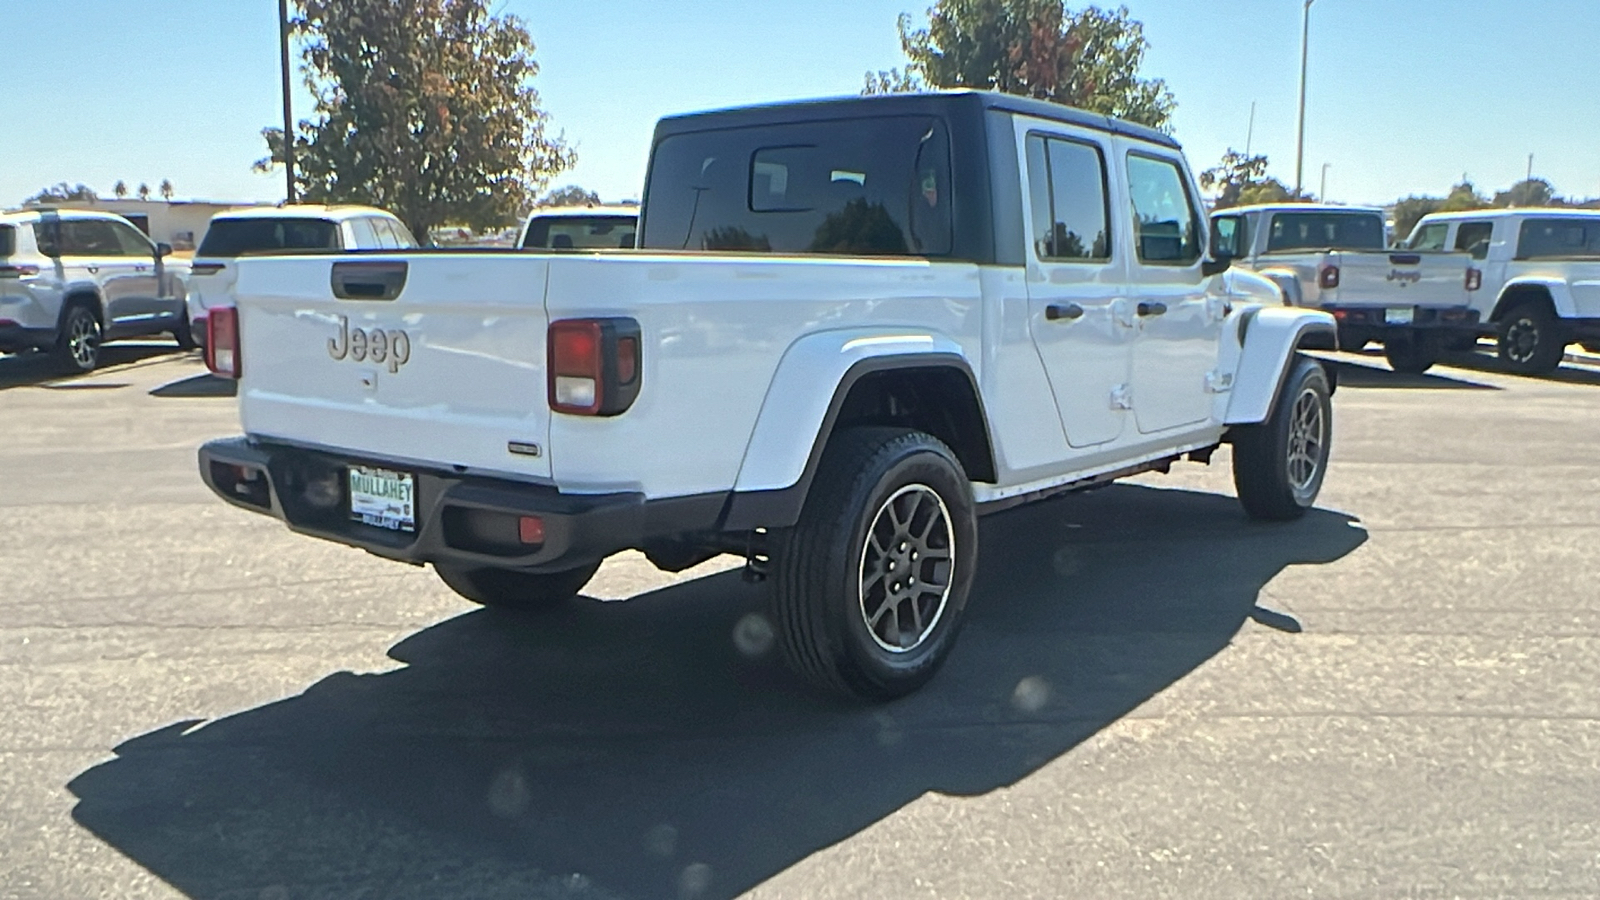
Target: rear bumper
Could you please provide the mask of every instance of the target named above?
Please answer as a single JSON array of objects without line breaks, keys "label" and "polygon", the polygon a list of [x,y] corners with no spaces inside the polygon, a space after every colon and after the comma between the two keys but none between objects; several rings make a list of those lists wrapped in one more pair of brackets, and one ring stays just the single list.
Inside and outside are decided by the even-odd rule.
[{"label": "rear bumper", "polygon": [[[1387,307],[1326,305],[1321,308],[1334,316],[1338,324],[1341,345],[1357,346],[1368,341],[1378,341],[1423,332],[1446,336],[1475,337],[1486,332],[1478,311],[1462,307]],[[1392,321],[1392,310],[1410,310],[1412,321],[1403,323]]]},{"label": "rear bumper", "polygon": [[9,323],[0,322],[0,352],[13,353],[36,349],[43,350],[53,348],[57,341],[57,331],[53,328],[29,328],[13,322]]},{"label": "rear bumper", "polygon": [[[279,518],[293,531],[358,548],[386,558],[417,564],[437,562],[538,572],[561,571],[602,559],[616,552],[713,530],[727,500],[725,493],[652,500],[639,493],[565,494],[553,487],[503,479],[466,476],[396,462],[240,438],[211,441],[200,448],[198,461],[202,479],[218,496],[238,507]],[[353,463],[410,472],[415,478],[415,532],[393,531],[351,519],[347,467]],[[519,521],[528,515],[542,522],[543,541],[530,546],[519,539]]]}]

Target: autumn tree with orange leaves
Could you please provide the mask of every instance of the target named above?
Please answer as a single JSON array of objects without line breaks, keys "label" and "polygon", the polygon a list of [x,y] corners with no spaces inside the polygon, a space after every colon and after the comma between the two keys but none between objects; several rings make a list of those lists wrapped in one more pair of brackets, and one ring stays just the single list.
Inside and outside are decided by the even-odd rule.
[{"label": "autumn tree with orange leaves", "polygon": [[[443,224],[486,230],[511,224],[528,208],[551,177],[574,164],[574,154],[560,137],[547,134],[548,118],[531,83],[538,71],[531,34],[517,17],[490,15],[483,0],[295,0],[297,14],[291,26],[301,45],[302,72],[316,100],[313,120],[299,122],[295,139],[297,189],[306,202],[361,203],[392,210],[418,237]],[[283,130],[264,129],[270,155],[255,166],[268,171],[283,161]]]}]

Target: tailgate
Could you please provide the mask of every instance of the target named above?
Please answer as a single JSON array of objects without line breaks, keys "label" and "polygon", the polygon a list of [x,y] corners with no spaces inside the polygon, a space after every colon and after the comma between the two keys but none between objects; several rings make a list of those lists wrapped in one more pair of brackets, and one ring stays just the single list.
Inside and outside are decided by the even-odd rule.
[{"label": "tailgate", "polygon": [[1340,267],[1340,283],[1334,304],[1345,307],[1416,307],[1435,308],[1464,307],[1471,301],[1466,286],[1466,274],[1471,261],[1467,254],[1431,254],[1396,251],[1392,252],[1342,252],[1330,254],[1329,261]]},{"label": "tailgate", "polygon": [[544,300],[548,260],[533,255],[444,253],[348,257],[282,257],[239,259],[235,293],[240,311],[241,417],[246,434],[342,450],[361,455],[443,468],[547,478],[550,474],[545,369],[546,318]]}]

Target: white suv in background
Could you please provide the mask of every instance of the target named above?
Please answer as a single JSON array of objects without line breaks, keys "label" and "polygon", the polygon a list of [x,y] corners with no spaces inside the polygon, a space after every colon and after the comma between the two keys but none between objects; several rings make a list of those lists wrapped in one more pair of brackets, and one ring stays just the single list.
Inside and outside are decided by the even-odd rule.
[{"label": "white suv in background", "polygon": [[585,250],[634,249],[639,209],[637,204],[605,205],[543,208],[534,211],[527,220],[519,246],[524,249]]},{"label": "white suv in background", "polygon": [[170,257],[171,246],[155,243],[120,215],[87,210],[40,208],[0,213],[0,352],[53,351],[69,369],[87,373],[99,364],[101,344],[106,341],[171,333],[182,347],[193,347],[185,310],[185,283],[190,271],[184,263]]},{"label": "white suv in background", "polygon": [[418,243],[400,219],[383,210],[364,206],[287,205],[230,211],[214,215],[194,257],[188,295],[188,316],[193,336],[203,342],[210,309],[233,305],[232,293],[237,268],[229,264],[236,258],[251,253],[296,250],[363,250],[416,248]]}]

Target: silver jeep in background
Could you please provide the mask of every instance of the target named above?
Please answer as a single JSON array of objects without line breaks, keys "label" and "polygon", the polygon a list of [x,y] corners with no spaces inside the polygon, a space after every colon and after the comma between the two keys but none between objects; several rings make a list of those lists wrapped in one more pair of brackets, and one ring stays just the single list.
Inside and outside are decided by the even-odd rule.
[{"label": "silver jeep in background", "polygon": [[170,333],[184,349],[195,347],[184,307],[189,265],[170,257],[170,245],[156,244],[124,218],[113,214],[85,210],[31,209],[0,214],[0,352],[17,353],[37,350],[55,353],[67,369],[86,373],[99,365],[101,345],[106,341]]}]

